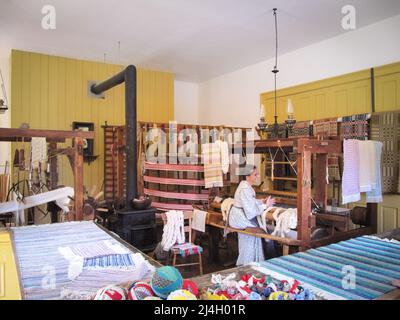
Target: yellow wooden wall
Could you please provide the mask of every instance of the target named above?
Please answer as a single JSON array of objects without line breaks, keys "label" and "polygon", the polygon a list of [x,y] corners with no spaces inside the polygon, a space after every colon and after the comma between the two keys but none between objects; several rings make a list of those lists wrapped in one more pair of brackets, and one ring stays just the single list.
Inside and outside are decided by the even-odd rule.
[{"label": "yellow wooden wall", "polygon": [[[322,119],[332,117],[339,117],[372,112],[371,81],[371,73],[369,69],[357,72],[283,89],[277,91],[278,121],[283,122],[287,117],[287,99],[291,97],[294,107],[295,117],[297,121]],[[395,63],[374,68],[375,94],[375,112],[379,112],[400,110],[400,63]],[[384,201],[378,207],[378,231],[383,232],[396,228],[400,228],[400,195],[384,195]],[[266,111],[266,119],[269,124],[274,122],[274,92],[267,92],[260,95],[260,101],[264,104]],[[361,201],[359,204],[366,204]]]},{"label": "yellow wooden wall", "polygon": [[[31,129],[45,129],[71,130],[73,121],[84,122],[93,122],[95,126],[94,155],[100,155],[97,160],[84,166],[84,184],[90,189],[93,185],[100,189],[103,181],[104,139],[102,126],[106,121],[111,125],[123,125],[125,121],[124,87],[123,84],[105,93],[105,100],[90,98],[87,93],[87,84],[89,80],[101,81],[106,79],[122,70],[123,66],[60,57],[28,52],[12,50],[11,85],[11,126],[16,129],[23,123],[29,123]],[[170,73],[148,70],[137,67],[138,117],[139,121],[167,122],[174,118],[174,75]],[[61,163],[60,170],[60,183],[72,184],[72,172],[66,157],[59,157]],[[16,147],[21,144],[13,143],[12,155]]]},{"label": "yellow wooden wall", "polygon": [[16,264],[14,256],[10,234],[6,231],[0,231],[0,300],[21,300],[21,294],[18,276]]}]

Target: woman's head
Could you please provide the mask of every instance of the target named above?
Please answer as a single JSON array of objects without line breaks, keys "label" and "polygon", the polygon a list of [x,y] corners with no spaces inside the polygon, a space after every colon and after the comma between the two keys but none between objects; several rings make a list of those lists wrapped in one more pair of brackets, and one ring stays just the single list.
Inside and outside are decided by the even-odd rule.
[{"label": "woman's head", "polygon": [[256,166],[253,166],[252,168],[251,166],[246,176],[246,181],[250,183],[251,184],[255,184],[258,179],[259,179],[260,175]]}]

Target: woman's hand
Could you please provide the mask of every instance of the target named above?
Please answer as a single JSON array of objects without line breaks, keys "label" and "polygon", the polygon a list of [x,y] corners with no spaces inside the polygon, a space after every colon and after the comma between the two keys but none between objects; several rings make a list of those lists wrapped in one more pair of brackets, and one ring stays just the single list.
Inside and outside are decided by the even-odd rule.
[{"label": "woman's hand", "polygon": [[266,204],[267,207],[271,207],[275,205],[276,201],[275,199],[270,196],[267,198],[262,200],[263,203]]}]

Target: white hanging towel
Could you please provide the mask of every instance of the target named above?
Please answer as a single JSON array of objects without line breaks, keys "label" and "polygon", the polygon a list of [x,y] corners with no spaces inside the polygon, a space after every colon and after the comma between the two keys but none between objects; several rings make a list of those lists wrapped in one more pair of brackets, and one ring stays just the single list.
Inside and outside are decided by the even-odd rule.
[{"label": "white hanging towel", "polygon": [[168,251],[176,244],[182,244],[185,242],[184,223],[184,215],[182,211],[174,211],[174,210],[166,212],[167,222],[164,226],[162,238],[161,245],[164,251]]},{"label": "white hanging towel", "polygon": [[206,222],[207,212],[201,210],[195,209],[194,208],[193,214],[192,229],[205,233]]},{"label": "white hanging towel", "polygon": [[359,153],[359,182],[360,192],[367,192],[371,191],[376,188],[376,177],[377,179],[376,170],[376,163],[375,154],[376,154],[374,141],[358,141]]},{"label": "white hanging towel", "polygon": [[383,201],[382,193],[381,170],[381,162],[383,143],[379,141],[370,141],[373,142],[374,150],[373,162],[374,170],[374,182],[375,188],[370,191],[366,193],[366,201],[369,203],[379,203]]}]

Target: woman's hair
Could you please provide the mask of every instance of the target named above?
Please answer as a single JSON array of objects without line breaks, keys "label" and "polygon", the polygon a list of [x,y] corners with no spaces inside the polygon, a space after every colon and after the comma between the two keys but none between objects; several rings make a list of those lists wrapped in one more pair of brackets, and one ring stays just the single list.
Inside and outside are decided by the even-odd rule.
[{"label": "woman's hair", "polygon": [[247,177],[251,175],[257,168],[257,166],[255,165],[251,166],[249,166],[246,171],[246,175],[245,176]]}]

